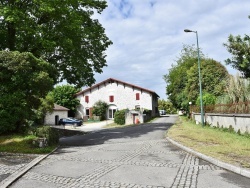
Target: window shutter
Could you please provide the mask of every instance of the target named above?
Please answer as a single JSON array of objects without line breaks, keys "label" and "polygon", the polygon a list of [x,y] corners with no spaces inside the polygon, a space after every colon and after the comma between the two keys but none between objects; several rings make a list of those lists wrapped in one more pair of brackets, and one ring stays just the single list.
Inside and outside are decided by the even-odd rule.
[{"label": "window shutter", "polygon": [[140,100],[140,94],[138,93],[136,93],[136,100]]},{"label": "window shutter", "polygon": [[89,101],[89,96],[85,96],[85,102],[88,103]]},{"label": "window shutter", "polygon": [[114,96],[109,96],[109,102],[114,102]]}]

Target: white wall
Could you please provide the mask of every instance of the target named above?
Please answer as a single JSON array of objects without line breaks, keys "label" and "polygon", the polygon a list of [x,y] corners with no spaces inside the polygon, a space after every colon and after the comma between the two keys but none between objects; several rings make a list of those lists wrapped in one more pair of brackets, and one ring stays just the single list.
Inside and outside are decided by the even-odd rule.
[{"label": "white wall", "polygon": [[[235,132],[238,132],[239,129],[241,133],[250,133],[250,114],[220,114],[206,113],[204,117],[207,124],[211,125],[209,126],[214,126],[218,127],[229,128],[231,125]],[[194,117],[195,121],[200,123],[201,122],[201,118],[200,114],[195,114],[197,113],[193,114],[193,119]]]},{"label": "white wall", "polygon": [[60,117],[57,119],[63,118],[67,118],[68,116],[68,111],[58,111],[54,110],[51,114],[48,113],[45,117],[44,124],[49,125],[55,125],[55,116],[57,115]]},{"label": "white wall", "polygon": [[[116,105],[116,106],[118,110],[125,109],[130,109],[128,110],[135,109],[135,105],[140,105],[140,108],[151,110],[155,110],[153,109],[152,108],[152,94],[146,91],[142,91],[141,89],[134,88],[131,86],[125,85],[122,83],[113,82],[115,83],[106,83],[106,85],[103,84],[98,87],[95,88],[90,91],[88,91],[85,93],[77,96],[77,97],[80,101],[81,105],[78,108],[78,117],[80,117],[84,116],[86,111],[85,109],[93,106],[96,101],[101,100],[106,102],[110,105]],[[109,102],[109,96],[110,96],[113,95],[114,97],[114,102]],[[140,93],[140,100],[136,100],[136,93]],[[85,103],[85,96],[89,96],[89,103]]]}]

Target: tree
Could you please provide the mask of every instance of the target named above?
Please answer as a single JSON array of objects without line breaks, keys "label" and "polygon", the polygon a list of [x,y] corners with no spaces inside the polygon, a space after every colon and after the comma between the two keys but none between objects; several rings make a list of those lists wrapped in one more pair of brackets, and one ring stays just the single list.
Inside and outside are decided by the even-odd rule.
[{"label": "tree", "polygon": [[232,67],[236,69],[242,73],[244,77],[249,78],[250,76],[250,37],[247,35],[246,34],[243,38],[240,36],[239,35],[234,37],[235,36],[230,35],[228,39],[228,43],[227,43],[223,45],[227,47],[228,52],[232,54],[232,58],[230,60],[229,58],[225,61],[227,65],[231,65]]},{"label": "tree", "polygon": [[[185,93],[184,92],[188,78],[187,77],[187,71],[195,64],[197,64],[197,49],[192,46],[186,45],[184,45],[179,57],[176,61],[176,65],[172,65],[172,68],[170,69],[168,74],[164,75],[164,79],[167,83],[166,92],[170,101],[173,105],[174,107],[178,109],[184,108],[189,105],[188,104],[188,99]],[[204,56],[203,54],[200,50],[200,54],[201,60]]]},{"label": "tree", "polygon": [[81,90],[73,86],[69,85],[65,85],[59,86],[59,85],[55,87],[52,92],[48,93],[53,97],[55,103],[62,106],[67,108],[70,109],[69,114],[69,116],[73,116],[73,118],[76,112],[77,108],[77,107],[80,103],[80,102],[75,96],[76,93],[80,91]]},{"label": "tree", "polygon": [[[184,46],[184,47],[178,60],[176,61],[177,65],[173,66],[169,71],[169,74],[165,75],[164,77],[167,84],[166,90],[170,100],[176,109],[181,109],[188,110],[189,106],[189,102],[192,102],[192,104],[195,104],[196,100],[199,96],[199,81],[197,53],[196,49],[191,46]],[[205,58],[201,51],[201,56],[200,60],[201,64],[202,86],[202,91],[209,93],[217,97],[223,95],[225,91],[226,80],[229,75],[225,67],[218,62],[212,59],[206,57]]]},{"label": "tree", "polygon": [[165,110],[167,114],[172,114],[176,113],[176,110],[173,106],[173,105],[170,101],[162,99],[159,99],[158,102],[158,109],[161,110]]},{"label": "tree", "polygon": [[101,73],[104,66],[107,66],[105,58],[105,51],[112,43],[106,35],[104,29],[96,19],[91,18],[94,12],[101,13],[107,6],[106,0],[93,0],[89,1],[83,0],[36,0],[32,1],[22,0],[10,0],[8,1],[0,1],[0,50],[10,49],[10,51],[31,52],[36,58],[42,58],[53,66],[57,70],[54,74],[57,82],[65,80],[70,84],[76,85],[80,87],[84,85],[90,85],[94,83],[94,72]]},{"label": "tree", "polygon": [[[239,35],[235,36],[231,35],[229,35],[227,43],[226,43],[223,45],[227,48],[228,52],[232,54],[232,58],[230,60],[229,58],[225,61],[227,65],[231,65],[234,68],[238,70],[242,73],[244,77],[249,78],[250,76],[250,36],[248,35],[244,35],[246,36],[242,37]],[[249,18],[250,20],[250,15]]]},{"label": "tree", "polygon": [[41,102],[41,98],[43,98],[47,95],[48,91],[52,89],[54,81],[50,76],[54,71],[52,66],[48,63],[42,60],[35,57],[30,53],[11,52],[5,51],[1,51],[0,54],[0,96],[0,117],[1,121],[0,126],[0,134],[14,131],[18,131],[22,128],[21,126],[26,124],[27,120],[34,119],[35,114],[35,110],[40,106]]},{"label": "tree", "polygon": [[42,125],[44,124],[44,120],[47,113],[52,113],[54,108],[54,100],[52,96],[48,94],[45,98],[41,98],[40,101],[41,99],[41,104],[37,110],[35,112],[36,116],[35,114],[35,120],[34,120],[36,124]]},{"label": "tree", "polygon": [[100,120],[105,120],[106,118],[106,116],[108,105],[105,101],[103,101],[100,100],[96,102],[93,106],[93,112],[92,110],[93,115],[100,116]]},{"label": "tree", "polygon": [[[226,81],[229,75],[226,69],[223,65],[216,61],[212,59],[206,59],[208,58],[201,60],[201,65],[202,85],[202,92],[206,93],[210,93],[216,97],[223,95],[225,91],[226,85]],[[190,101],[194,104],[197,98],[200,94],[199,91],[199,83],[198,70],[198,66],[196,62],[187,72],[187,83],[185,88],[185,92],[188,97],[189,101]]]}]

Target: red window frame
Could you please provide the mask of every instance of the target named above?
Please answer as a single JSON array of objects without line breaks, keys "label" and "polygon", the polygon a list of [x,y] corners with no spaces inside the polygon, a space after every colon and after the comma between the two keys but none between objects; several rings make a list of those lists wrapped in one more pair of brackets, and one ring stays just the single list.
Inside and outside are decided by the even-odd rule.
[{"label": "red window frame", "polygon": [[140,100],[140,93],[136,93],[136,100]]},{"label": "red window frame", "polygon": [[110,96],[109,97],[109,102],[114,102],[114,96],[112,95]]}]

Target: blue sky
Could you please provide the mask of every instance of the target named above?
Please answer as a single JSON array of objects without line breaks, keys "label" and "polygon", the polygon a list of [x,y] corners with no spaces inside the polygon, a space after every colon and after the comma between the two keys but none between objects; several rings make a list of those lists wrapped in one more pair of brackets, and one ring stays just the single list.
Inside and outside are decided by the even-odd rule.
[{"label": "blue sky", "polygon": [[[166,84],[163,79],[163,75],[167,74],[172,64],[174,64],[181,51],[184,44],[189,45],[196,44],[196,38],[195,33],[184,33],[183,30],[188,29],[198,31],[199,37],[199,45],[205,55],[218,61],[225,65],[224,60],[231,57],[223,45],[230,34],[239,35],[249,34],[250,28],[250,19],[247,18],[250,13],[250,0],[150,0],[107,0],[108,6],[100,15],[98,14],[93,17],[98,19],[105,29],[107,36],[113,41],[113,45],[106,51],[108,66],[104,68],[102,74],[96,74],[95,77],[97,83],[111,77],[155,91],[163,100],[167,98],[165,92]],[[227,65],[227,69],[232,75],[238,72]]]}]

